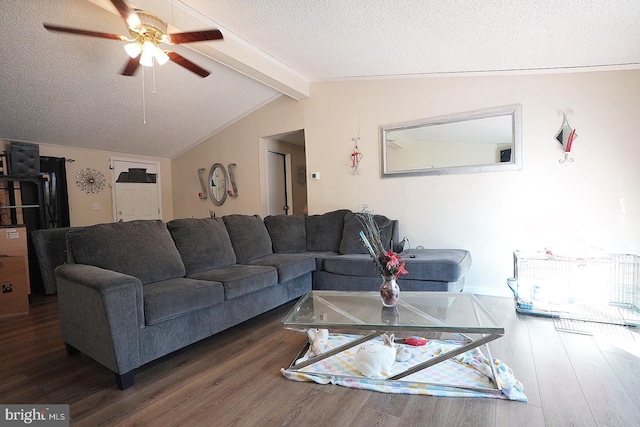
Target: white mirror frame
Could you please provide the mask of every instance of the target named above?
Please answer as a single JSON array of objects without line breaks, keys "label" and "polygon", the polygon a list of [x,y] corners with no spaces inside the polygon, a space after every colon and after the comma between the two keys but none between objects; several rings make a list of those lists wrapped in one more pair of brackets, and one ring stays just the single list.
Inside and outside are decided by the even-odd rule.
[{"label": "white mirror frame", "polygon": [[[520,103],[507,106],[470,112],[417,120],[380,126],[381,156],[381,174],[382,178],[395,177],[433,175],[461,174],[513,170],[522,170],[522,116]],[[512,146],[511,161],[491,164],[471,165],[400,170],[389,170],[387,166],[387,132],[452,123],[509,115],[512,119]]]}]

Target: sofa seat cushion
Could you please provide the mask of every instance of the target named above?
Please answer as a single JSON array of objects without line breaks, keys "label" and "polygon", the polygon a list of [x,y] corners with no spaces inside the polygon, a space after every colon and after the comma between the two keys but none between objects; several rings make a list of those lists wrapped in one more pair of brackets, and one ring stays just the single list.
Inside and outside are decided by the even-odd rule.
[{"label": "sofa seat cushion", "polygon": [[218,282],[196,280],[185,278],[177,278],[148,284],[143,286],[143,293],[145,325],[152,325],[195,311],[219,304],[224,301],[224,292],[223,285]]},{"label": "sofa seat cushion", "polygon": [[[401,261],[406,263],[405,268],[409,274],[402,275],[400,279],[411,280],[416,280],[450,282],[455,282],[465,275],[471,264],[471,257],[468,251],[455,249],[417,249],[407,251],[401,254]],[[324,260],[324,270],[328,272],[350,276],[360,276],[365,277],[380,276],[369,255],[359,254],[351,254],[333,257],[329,257]]]},{"label": "sofa seat cushion", "polygon": [[230,300],[277,284],[279,279],[275,267],[254,265],[243,265],[237,264],[229,266],[222,267],[190,275],[189,277],[194,279],[221,282],[224,288],[224,295],[226,300]]},{"label": "sofa seat cushion", "polygon": [[235,264],[236,256],[227,230],[221,218],[185,218],[169,221],[167,226],[173,238],[184,263],[187,275],[189,275],[214,268]]},{"label": "sofa seat cushion", "polygon": [[320,271],[324,270],[324,263],[327,258],[337,257],[341,255],[337,252],[331,251],[312,251],[307,253],[315,258],[316,267],[315,268],[316,271]]},{"label": "sofa seat cushion", "polygon": [[225,216],[224,215],[223,220],[228,232],[237,259],[237,263],[241,264],[245,264],[250,261],[273,253],[272,242],[266,227],[260,216],[256,215],[248,215],[234,214]]},{"label": "sofa seat cushion", "polygon": [[90,265],[122,273],[138,278],[143,285],[161,281],[185,276],[185,267],[171,235],[163,221],[157,220],[136,220],[128,222],[119,222],[95,225],[71,231],[67,234],[67,241],[70,251],[69,255],[76,263]]},{"label": "sofa seat cushion", "polygon": [[341,255],[324,258],[324,270],[331,273],[340,274],[348,276],[376,277],[380,277],[380,274],[374,265],[370,256],[363,254],[350,254],[346,255]]},{"label": "sofa seat cushion", "polygon": [[270,266],[276,268],[278,276],[278,282],[283,283],[295,278],[314,271],[316,266],[315,259],[313,256],[306,254],[272,254],[257,259],[250,262],[251,265],[255,265]]},{"label": "sofa seat cushion", "polygon": [[272,243],[274,253],[302,253],[306,251],[306,240],[305,215],[279,215],[267,216],[264,220],[265,225],[269,233]]},{"label": "sofa seat cushion", "polygon": [[401,254],[402,260],[406,262],[406,269],[409,273],[402,276],[403,279],[412,280],[427,280],[432,281],[455,282],[464,276],[472,264],[471,254],[467,250],[455,249],[412,249]]}]

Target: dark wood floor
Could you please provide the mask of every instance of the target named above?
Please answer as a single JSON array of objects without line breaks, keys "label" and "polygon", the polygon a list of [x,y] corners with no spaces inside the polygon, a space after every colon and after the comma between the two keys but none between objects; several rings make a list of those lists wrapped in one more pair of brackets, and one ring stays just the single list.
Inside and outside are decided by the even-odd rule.
[{"label": "dark wood floor", "polygon": [[[606,340],[584,335],[556,331],[552,319],[517,315],[509,298],[479,297],[505,327],[506,335],[491,345],[493,355],[508,364],[524,385],[529,403],[489,399],[396,395],[285,380],[278,370],[287,366],[305,340],[304,334],[282,329],[280,319],[292,305],[287,305],[173,354],[145,367],[137,374],[135,387],[124,391],[117,390],[112,373],[83,355],[67,356],[60,338],[56,296],[34,298],[29,315],[2,318],[0,332],[0,404],[69,403],[72,425],[93,426],[179,426],[373,426],[632,426],[640,423],[640,342],[629,339]],[[635,355],[619,347],[628,346]]]}]

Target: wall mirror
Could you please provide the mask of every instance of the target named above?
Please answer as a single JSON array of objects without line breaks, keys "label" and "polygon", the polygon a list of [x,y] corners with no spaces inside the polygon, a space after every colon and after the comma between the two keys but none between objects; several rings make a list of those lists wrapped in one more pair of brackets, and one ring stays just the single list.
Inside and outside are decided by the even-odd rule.
[{"label": "wall mirror", "polygon": [[521,170],[522,163],[521,104],[507,106],[381,126],[380,133],[382,156],[382,177],[455,174],[485,172],[507,170]]}]

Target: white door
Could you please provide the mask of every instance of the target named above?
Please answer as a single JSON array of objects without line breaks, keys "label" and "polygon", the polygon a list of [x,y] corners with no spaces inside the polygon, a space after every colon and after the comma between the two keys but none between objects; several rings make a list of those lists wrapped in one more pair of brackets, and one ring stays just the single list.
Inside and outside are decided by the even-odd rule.
[{"label": "white door", "polygon": [[267,156],[268,188],[268,211],[269,215],[287,214],[289,209],[288,204],[287,183],[285,155],[277,152],[268,151]]},{"label": "white door", "polygon": [[112,164],[113,178],[112,176],[114,207],[114,219],[119,222],[140,219],[161,219],[159,177],[159,164],[155,162],[150,162],[122,159],[112,159]]}]

